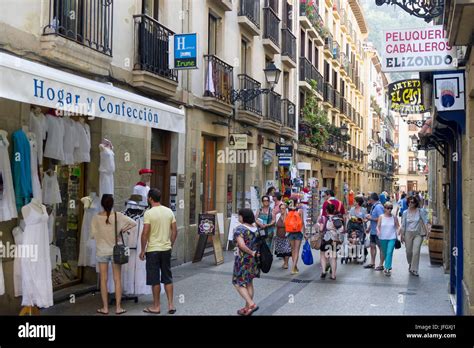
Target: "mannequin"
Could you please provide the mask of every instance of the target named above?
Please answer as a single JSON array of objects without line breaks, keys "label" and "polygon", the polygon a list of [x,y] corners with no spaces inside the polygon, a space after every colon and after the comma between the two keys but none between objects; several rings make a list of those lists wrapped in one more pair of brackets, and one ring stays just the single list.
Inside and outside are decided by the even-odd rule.
[{"label": "mannequin", "polygon": [[22,296],[22,306],[34,306],[46,308],[53,305],[52,277],[51,270],[51,264],[48,229],[48,216],[46,207],[33,197],[30,203],[22,208],[22,214],[25,220],[26,225],[23,234],[23,244],[35,246],[36,254],[34,257],[21,257]]},{"label": "mannequin", "polygon": [[142,197],[141,203],[144,205],[148,206],[147,199],[150,188],[149,184],[153,173],[153,170],[144,168],[139,171],[139,175],[141,176],[141,180],[134,186],[132,195],[141,195]]},{"label": "mannequin", "polygon": [[90,239],[90,233],[92,217],[100,212],[101,208],[100,204],[100,200],[95,192],[91,192],[88,196],[81,198],[81,202],[83,203],[84,207],[84,212],[82,225],[81,229],[80,246],[79,251],[78,266],[87,266],[94,267],[96,264],[96,243],[94,239]]},{"label": "mannequin", "polygon": [[[21,259],[20,255],[15,255],[14,263],[13,267],[14,271],[14,296],[17,297],[22,295],[22,288],[21,265]],[[19,246],[23,243],[24,231],[26,226],[24,220],[19,220],[19,226],[13,228],[12,233],[14,239],[15,245]]]},{"label": "mannequin", "polygon": [[100,154],[100,160],[99,173],[100,171],[99,180],[99,194],[101,198],[105,194],[114,194],[114,181],[115,163],[114,156],[113,147],[112,143],[108,140],[104,138],[99,146]]}]

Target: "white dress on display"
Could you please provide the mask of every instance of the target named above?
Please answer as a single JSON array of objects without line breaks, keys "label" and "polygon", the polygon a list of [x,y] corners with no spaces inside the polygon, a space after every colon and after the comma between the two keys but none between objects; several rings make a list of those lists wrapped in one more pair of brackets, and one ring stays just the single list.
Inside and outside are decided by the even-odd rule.
[{"label": "white dress on display", "polygon": [[63,120],[64,126],[64,142],[63,146],[64,156],[64,160],[61,164],[68,165],[72,165],[75,163],[74,154],[75,149],[79,147],[76,124],[77,123],[70,118],[66,118]]},{"label": "white dress on display", "polygon": [[47,128],[47,123],[46,116],[41,112],[36,114],[35,112],[30,112],[30,117],[29,128],[35,135],[38,146],[37,157],[37,161],[41,166],[43,162],[43,141],[46,140]]},{"label": "white dress on display", "polygon": [[141,195],[142,197],[142,201],[141,201],[144,205],[148,205],[147,199],[148,197],[148,193],[150,189],[151,188],[147,185],[145,185],[145,186],[140,183],[138,183],[138,184],[134,186],[132,195]]},{"label": "white dress on display", "polygon": [[31,155],[30,157],[31,177],[33,193],[33,197],[37,199],[41,202],[42,200],[42,191],[38,174],[38,148],[37,141],[33,138],[29,139]]},{"label": "white dress on display", "polygon": [[55,159],[63,162],[65,158],[64,153],[64,142],[65,130],[64,121],[62,118],[54,116],[48,114],[46,115],[47,125],[47,139],[44,152],[44,157]]},{"label": "white dress on display", "polygon": [[[21,255],[15,255],[13,267],[13,272],[14,292],[14,296],[17,297],[22,295],[22,288],[21,265]],[[24,231],[25,225],[24,220],[20,220],[20,226],[15,227],[12,231],[12,234],[14,238],[15,244],[17,246],[17,250],[19,250],[18,246],[23,244]]]},{"label": "white dress on display", "polygon": [[81,200],[84,204],[84,214],[82,224],[80,242],[80,248],[79,253],[78,266],[85,266],[96,267],[96,254],[95,239],[90,239],[91,222],[93,217],[98,214],[101,210],[101,206],[99,197],[95,196],[93,199],[90,195],[89,197],[85,197]]},{"label": "white dress on display", "polygon": [[53,291],[49,242],[48,227],[48,215],[45,206],[37,203],[35,199],[30,203],[22,208],[22,214],[24,217],[26,226],[24,231],[23,244],[36,247],[36,257],[21,257],[22,296],[22,306],[36,306],[42,308],[46,308],[53,305]]},{"label": "white dress on display", "polygon": [[56,173],[52,173],[52,175],[48,175],[47,173],[44,173],[43,178],[43,204],[51,205],[55,204],[62,203],[59,187],[57,175]]},{"label": "white dress on display", "polygon": [[0,130],[0,176],[3,182],[3,186],[0,190],[0,221],[8,221],[18,217],[15,200],[15,196],[11,168],[9,153],[8,146],[9,148],[9,143],[7,139],[7,132]]},{"label": "white dress on display", "polygon": [[88,124],[80,122],[75,122],[75,126],[78,142],[78,146],[74,150],[74,161],[77,163],[90,162],[91,138],[90,128]]},{"label": "white dress on display", "polygon": [[114,177],[115,167],[114,154],[113,150],[103,145],[99,145],[100,151],[100,164],[99,169],[100,175],[99,180],[99,184],[100,198],[105,194],[114,194]]}]

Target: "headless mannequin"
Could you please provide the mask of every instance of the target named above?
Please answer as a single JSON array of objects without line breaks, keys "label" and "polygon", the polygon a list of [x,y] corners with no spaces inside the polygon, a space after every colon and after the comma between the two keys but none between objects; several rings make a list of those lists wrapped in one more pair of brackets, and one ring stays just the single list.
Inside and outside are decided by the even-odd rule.
[{"label": "headless mannequin", "polygon": [[32,198],[31,202],[27,205],[22,208],[22,214],[25,219],[33,210],[34,210],[40,214],[44,214],[44,210],[43,210],[45,206],[35,198]]},{"label": "headless mannequin", "polygon": [[151,173],[141,174],[141,180],[135,185],[133,190],[133,194],[140,195],[142,196],[142,199],[141,203],[147,205],[148,205],[147,201],[148,193],[150,189],[149,185],[151,180]]},{"label": "headless mannequin", "polygon": [[97,196],[98,195],[94,192],[91,192],[88,196],[81,198],[81,202],[83,203],[85,209],[87,209],[91,207],[92,203]]}]

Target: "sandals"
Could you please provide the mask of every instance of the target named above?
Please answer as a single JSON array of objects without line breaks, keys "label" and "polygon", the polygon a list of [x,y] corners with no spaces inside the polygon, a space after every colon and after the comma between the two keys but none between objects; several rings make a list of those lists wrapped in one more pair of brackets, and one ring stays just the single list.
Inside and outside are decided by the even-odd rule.
[{"label": "sandals", "polygon": [[332,277],[331,275],[330,279],[332,280],[336,280],[336,277]]},{"label": "sandals", "polygon": [[379,266],[375,268],[375,271],[383,271],[384,269],[384,267],[383,266]]},{"label": "sandals", "polygon": [[120,315],[125,313],[128,312],[124,309],[120,310],[122,311],[116,312],[116,315]]},{"label": "sandals", "polygon": [[104,315],[108,315],[109,313],[104,311],[103,309],[97,309],[97,313]]},{"label": "sandals", "polygon": [[367,269],[371,269],[375,267],[375,265],[373,264],[367,264],[369,265],[365,265],[364,268]]},{"label": "sandals", "polygon": [[242,316],[249,316],[253,314],[253,312],[257,311],[259,308],[255,303],[253,306],[249,307],[244,307],[238,310],[237,313],[238,314]]},{"label": "sandals", "polygon": [[321,279],[325,279],[327,274],[328,273],[322,272],[320,276]]},{"label": "sandals", "polygon": [[417,271],[410,271],[410,275],[411,274],[414,276],[418,277],[419,275]]},{"label": "sandals", "polygon": [[288,269],[289,268],[288,265],[283,265],[282,268],[284,269]]},{"label": "sandals", "polygon": [[176,309],[170,309],[169,311],[168,309],[168,314],[175,314],[176,313]]},{"label": "sandals", "polygon": [[148,307],[144,309],[143,312],[145,313],[152,314],[156,314],[156,315],[160,314],[160,311],[156,312],[157,311],[153,311]]}]

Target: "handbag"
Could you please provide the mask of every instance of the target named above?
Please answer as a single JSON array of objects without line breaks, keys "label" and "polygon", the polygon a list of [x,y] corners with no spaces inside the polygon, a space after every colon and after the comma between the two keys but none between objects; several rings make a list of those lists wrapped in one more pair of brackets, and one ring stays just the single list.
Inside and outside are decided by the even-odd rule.
[{"label": "handbag", "polygon": [[313,258],[311,250],[310,243],[306,240],[303,246],[302,257],[303,263],[306,265],[312,265],[314,261],[313,262]]},{"label": "handbag", "polygon": [[260,237],[256,237],[258,238],[258,252],[260,256],[256,258],[258,268],[264,273],[268,273],[270,271],[273,259],[273,256],[267,244],[264,239],[265,238]]},{"label": "handbag", "polygon": [[[400,249],[401,247],[401,241],[399,240],[397,234],[396,236],[395,245],[395,249]],[[395,222],[396,217],[394,215],[393,219],[394,217],[394,223],[396,226]]]},{"label": "handbag", "polygon": [[114,212],[115,218],[115,244],[113,250],[113,262],[116,264],[120,264],[120,265],[128,263],[129,259],[129,248],[125,246],[125,244],[122,231],[120,233],[122,241],[123,244],[118,244],[117,227],[118,229],[117,222],[117,214],[118,213]]}]

